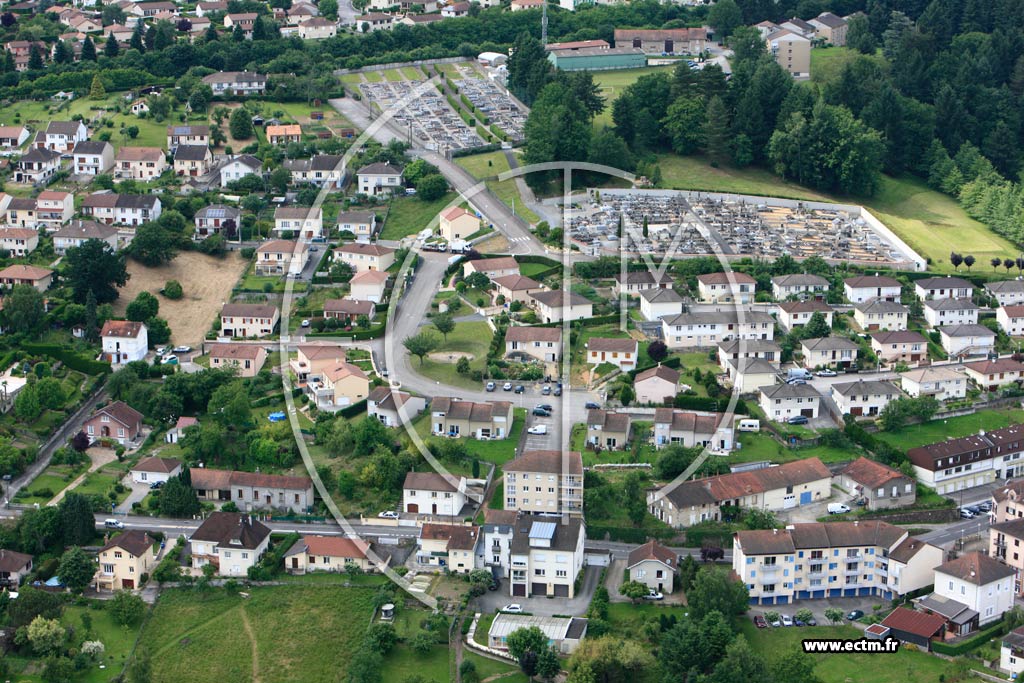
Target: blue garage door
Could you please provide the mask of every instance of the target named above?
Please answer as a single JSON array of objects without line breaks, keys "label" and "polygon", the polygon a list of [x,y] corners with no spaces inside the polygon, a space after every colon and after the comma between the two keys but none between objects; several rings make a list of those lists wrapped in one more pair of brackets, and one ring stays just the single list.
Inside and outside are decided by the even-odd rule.
[{"label": "blue garage door", "polygon": [[812,495],[810,491],[806,492],[802,492],[800,495],[800,505],[810,504],[812,501]]}]

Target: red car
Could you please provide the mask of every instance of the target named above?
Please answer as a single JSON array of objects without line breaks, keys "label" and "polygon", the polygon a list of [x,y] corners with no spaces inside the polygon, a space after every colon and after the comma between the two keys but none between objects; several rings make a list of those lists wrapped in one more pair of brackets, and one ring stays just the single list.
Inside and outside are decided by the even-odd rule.
[{"label": "red car", "polygon": [[764,617],[756,614],[753,618],[753,622],[758,629],[767,628],[768,625]]}]

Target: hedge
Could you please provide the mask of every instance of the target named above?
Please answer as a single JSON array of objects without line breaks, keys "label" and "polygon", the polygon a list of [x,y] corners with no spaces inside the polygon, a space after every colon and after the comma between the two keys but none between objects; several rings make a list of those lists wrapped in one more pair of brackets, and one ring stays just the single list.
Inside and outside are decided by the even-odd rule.
[{"label": "hedge", "polygon": [[[574,326],[578,323],[582,323],[582,327],[589,327],[618,323],[621,317],[617,314],[593,317],[575,321],[572,321],[571,325]],[[561,327],[563,323],[561,320],[557,322],[545,323],[534,325],[536,327]]]},{"label": "hedge", "polygon": [[[681,357],[677,356],[673,356],[660,363],[662,366],[677,369],[681,367],[682,361]],[[657,364],[652,364],[650,365],[642,366],[628,372],[628,374],[632,380],[640,373],[657,366]]]},{"label": "hedge", "polygon": [[497,151],[502,149],[501,143],[491,143],[491,144],[462,148],[455,150],[451,152],[452,157],[455,158]]},{"label": "hedge", "polygon": [[507,140],[508,138],[507,134],[496,124],[492,124],[490,127],[491,132],[498,138],[503,141]]},{"label": "hedge", "polygon": [[358,415],[366,410],[366,401],[365,399],[348,406],[336,412],[336,414],[347,419]]},{"label": "hedge", "polygon": [[726,548],[731,544],[733,533],[742,528],[735,524],[714,523],[705,526],[699,525],[694,527],[690,527],[685,530],[685,547],[702,547],[706,544]]},{"label": "hedge", "polygon": [[[723,412],[727,407],[730,399],[729,397],[719,398],[713,398],[681,394],[676,396],[673,403],[674,408],[686,410],[696,410],[710,412]],[[749,415],[749,409],[743,399],[738,399],[733,412],[738,415]]]},{"label": "hedge", "polygon": [[996,625],[978,633],[979,634],[953,645],[936,641],[932,642],[932,648],[933,652],[953,657],[959,656],[984,645],[993,638],[1004,635],[1007,631],[1005,623],[1001,621]]},{"label": "hedge", "polygon": [[586,528],[587,539],[602,540],[607,536],[611,541],[638,544],[646,543],[650,539],[667,540],[675,536],[675,531],[670,529],[649,529],[629,527],[619,527],[588,524]]},{"label": "hedge", "polygon": [[461,102],[465,105],[465,107],[471,111],[475,112],[476,108],[464,93],[460,94],[460,98]]},{"label": "hedge", "polygon": [[560,268],[562,267],[562,263],[554,259],[545,256],[533,254],[514,255],[515,260],[519,263],[537,263]]},{"label": "hedge", "polygon": [[34,354],[46,355],[58,360],[71,369],[90,375],[97,375],[111,372],[111,367],[109,363],[94,360],[77,354],[57,344],[27,343],[21,345],[22,350]]}]

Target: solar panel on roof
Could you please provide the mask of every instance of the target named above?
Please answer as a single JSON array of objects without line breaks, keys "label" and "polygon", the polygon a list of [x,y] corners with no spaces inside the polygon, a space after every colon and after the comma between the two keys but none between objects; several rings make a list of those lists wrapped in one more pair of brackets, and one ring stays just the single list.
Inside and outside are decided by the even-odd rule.
[{"label": "solar panel on roof", "polygon": [[554,533],[555,535],[556,524],[552,522],[534,522],[531,526],[529,538],[549,539],[553,539]]},{"label": "solar panel on roof", "polygon": [[222,218],[226,213],[225,209],[221,208],[216,209],[208,209],[206,215],[210,218]]}]

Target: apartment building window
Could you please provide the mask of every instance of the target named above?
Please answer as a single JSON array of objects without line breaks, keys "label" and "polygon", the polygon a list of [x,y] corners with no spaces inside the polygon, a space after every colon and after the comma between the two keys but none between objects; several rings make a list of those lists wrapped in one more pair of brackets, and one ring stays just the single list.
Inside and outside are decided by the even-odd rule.
[{"label": "apartment building window", "polygon": [[102,566],[104,574],[113,574],[114,572],[114,565],[112,564],[103,564]]},{"label": "apartment building window", "polygon": [[115,559],[121,559],[123,555],[121,551],[115,551],[114,554]]},{"label": "apartment building window", "polygon": [[534,572],[534,576],[541,577],[545,576],[545,569],[541,568],[535,568]]},{"label": "apartment building window", "polygon": [[775,584],[765,584],[763,592],[766,593],[774,593],[776,588]]}]

